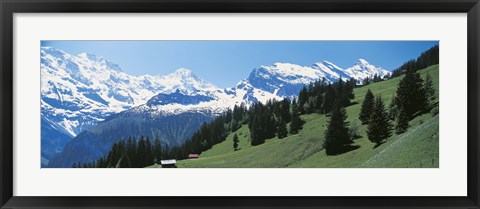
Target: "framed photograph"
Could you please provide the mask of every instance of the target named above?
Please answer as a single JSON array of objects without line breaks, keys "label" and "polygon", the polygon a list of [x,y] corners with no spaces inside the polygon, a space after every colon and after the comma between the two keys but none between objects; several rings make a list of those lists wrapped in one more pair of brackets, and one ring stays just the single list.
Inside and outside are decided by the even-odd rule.
[{"label": "framed photograph", "polygon": [[270,0],[248,1],[187,0],[177,1],[160,0],[139,2],[127,0],[61,1],[4,1],[0,3],[2,13],[1,62],[0,202],[2,208],[273,208],[281,207],[294,208],[479,208],[478,102],[479,86],[479,0],[387,1],[312,1]]}]

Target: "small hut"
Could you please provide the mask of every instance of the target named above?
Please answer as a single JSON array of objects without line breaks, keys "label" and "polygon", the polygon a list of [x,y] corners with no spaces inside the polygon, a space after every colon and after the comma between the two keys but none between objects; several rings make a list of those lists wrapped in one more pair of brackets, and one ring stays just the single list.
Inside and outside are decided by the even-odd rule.
[{"label": "small hut", "polygon": [[174,159],[171,159],[167,160],[161,160],[162,169],[163,168],[177,168],[176,165],[176,160]]}]

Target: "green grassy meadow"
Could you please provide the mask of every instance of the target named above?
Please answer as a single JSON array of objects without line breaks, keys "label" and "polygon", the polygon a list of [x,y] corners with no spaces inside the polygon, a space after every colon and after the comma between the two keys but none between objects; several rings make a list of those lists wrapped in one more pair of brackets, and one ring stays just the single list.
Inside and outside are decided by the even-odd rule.
[{"label": "green grassy meadow", "polygon": [[[354,104],[346,108],[350,124],[356,123],[361,137],[355,140],[353,145],[356,149],[339,155],[327,156],[322,147],[326,127],[329,120],[327,116],[319,114],[302,115],[301,118],[306,122],[300,132],[282,139],[275,138],[269,139],[263,144],[251,147],[248,127],[244,125],[234,133],[230,133],[226,140],[214,146],[200,155],[199,159],[181,160],[176,162],[179,168],[283,168],[287,167],[298,168],[400,168],[419,167],[435,168],[439,167],[439,115],[433,116],[429,113],[417,117],[411,121],[408,131],[399,135],[393,134],[386,142],[375,148],[375,144],[368,140],[366,132],[366,125],[362,125],[358,117],[366,91],[370,89],[375,96],[381,95],[387,109],[396,91],[398,83],[403,76],[354,89],[355,97]],[[433,81],[436,92],[436,98],[438,103],[439,75],[439,65],[434,65],[419,71],[423,78],[429,73]],[[233,151],[233,136],[236,132],[239,138],[239,150]],[[159,167],[157,164],[150,167]]]}]

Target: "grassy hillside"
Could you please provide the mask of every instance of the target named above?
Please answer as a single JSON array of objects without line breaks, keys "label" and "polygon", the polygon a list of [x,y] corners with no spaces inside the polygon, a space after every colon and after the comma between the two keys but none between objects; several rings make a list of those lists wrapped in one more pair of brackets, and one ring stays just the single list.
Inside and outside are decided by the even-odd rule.
[{"label": "grassy hillside", "polygon": [[[306,121],[303,129],[297,134],[282,139],[274,138],[266,140],[264,144],[251,147],[248,127],[245,125],[236,132],[239,138],[239,150],[233,151],[233,132],[229,135],[225,141],[202,153],[199,159],[178,161],[177,165],[179,168],[186,167],[205,167],[209,168],[224,167],[239,167],[246,168],[253,167],[260,168],[283,167],[340,167],[344,168],[363,167],[379,167],[383,168],[390,167],[439,167],[439,116],[428,114],[421,115],[410,122],[410,127],[406,133],[391,136],[387,142],[374,149],[374,143],[370,142],[366,136],[366,126],[361,124],[358,118],[364,96],[368,88],[376,95],[381,95],[388,106],[397,88],[397,84],[402,77],[398,77],[390,80],[372,84],[354,90],[356,104],[346,108],[349,122],[357,124],[361,137],[355,140],[354,145],[357,149],[335,156],[327,156],[322,147],[326,127],[329,119],[325,115],[313,114],[300,116]],[[423,78],[428,72],[432,78],[438,99],[439,69],[438,64],[419,71]]]}]

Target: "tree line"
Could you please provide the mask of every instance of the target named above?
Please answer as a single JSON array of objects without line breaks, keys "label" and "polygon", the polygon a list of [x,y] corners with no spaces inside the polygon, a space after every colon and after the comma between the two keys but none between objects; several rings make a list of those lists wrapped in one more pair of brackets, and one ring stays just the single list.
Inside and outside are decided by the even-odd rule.
[{"label": "tree line", "polygon": [[140,137],[138,140],[134,138],[128,138],[128,140],[121,140],[117,142],[112,145],[111,149],[105,157],[102,157],[97,160],[93,162],[83,163],[76,163],[72,166],[75,168],[141,168],[151,165],[155,163],[160,163],[160,159],[166,159],[170,153],[170,149],[166,146],[162,146],[161,142],[157,139],[152,140],[147,137]]},{"label": "tree line", "polygon": [[417,59],[413,59],[408,61],[403,64],[398,68],[393,71],[390,78],[399,77],[397,76],[404,75],[409,70],[414,70],[414,71],[425,68],[432,65],[439,64],[439,45],[436,45],[421,54]]}]

